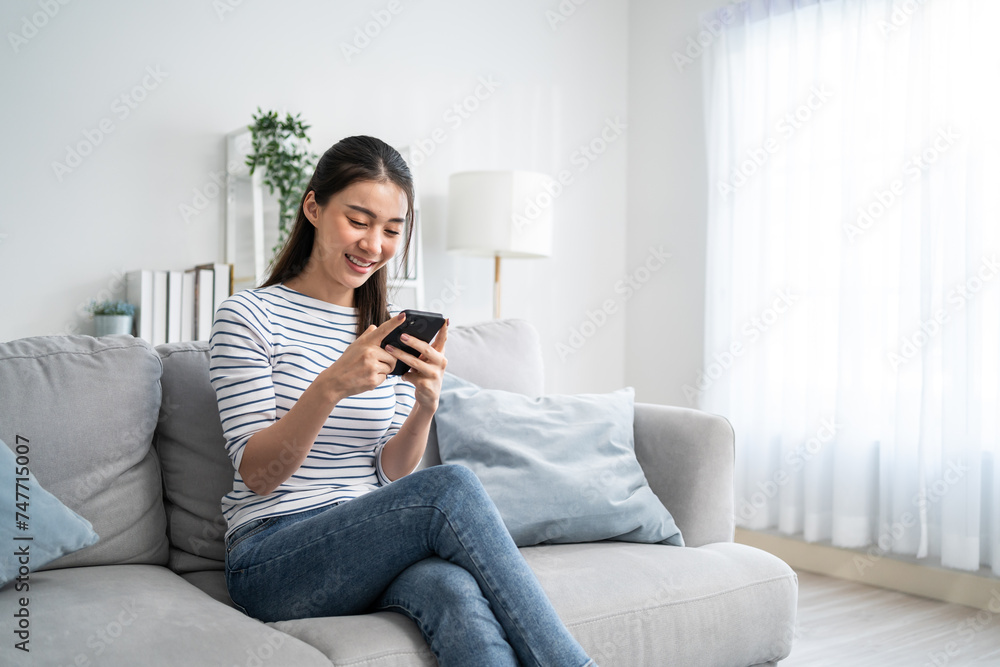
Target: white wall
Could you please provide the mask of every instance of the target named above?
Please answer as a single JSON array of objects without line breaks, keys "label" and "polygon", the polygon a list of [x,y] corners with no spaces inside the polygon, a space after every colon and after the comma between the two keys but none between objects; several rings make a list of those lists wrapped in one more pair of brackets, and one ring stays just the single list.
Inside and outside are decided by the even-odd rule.
[{"label": "white wall", "polygon": [[692,384],[703,365],[706,223],[708,194],[702,85],[702,61],[696,48],[691,46],[692,62],[678,67],[673,56],[675,51],[686,57],[690,38],[698,39],[700,13],[725,5],[724,0],[631,0],[629,22],[629,74],[628,237],[625,272],[641,280],[651,248],[661,248],[672,255],[629,299],[627,311],[625,381],[635,386],[637,400],[693,407],[682,391],[683,384]]},{"label": "white wall", "polygon": [[[441,295],[449,279],[462,287],[461,297],[447,312],[458,325],[491,317],[492,261],[445,254],[444,223],[447,176],[459,170],[517,168],[549,172],[572,171],[573,182],[555,202],[555,251],[552,259],[504,262],[504,316],[526,318],[540,328],[550,392],[607,391],[624,385],[626,342],[648,340],[648,335],[626,338],[624,310],[606,320],[569,355],[557,351],[612,292],[626,265],[626,143],[633,126],[612,140],[592,164],[581,159],[577,149],[599,137],[608,119],[626,118],[629,51],[627,2],[589,1],[552,29],[545,13],[559,3],[520,0],[477,4],[460,0],[398,0],[399,11],[370,44],[348,62],[340,47],[390,1],[358,2],[244,0],[220,17],[217,7],[237,0],[178,0],[163,4],[118,0],[60,5],[54,0],[22,0],[0,4],[0,26],[6,38],[0,49],[4,159],[0,168],[0,340],[43,334],[92,333],[93,326],[80,309],[92,297],[124,295],[121,272],[136,268],[181,268],[223,259],[222,196],[187,224],[179,213],[224,165],[224,134],[247,124],[257,106],[303,113],[317,154],[345,135],[368,133],[395,145],[414,144],[443,127],[446,138],[415,172],[423,194],[427,299]],[[103,122],[114,129],[70,173],[57,175],[52,166]],[[475,91],[481,77],[500,84],[459,127],[444,120],[445,111]],[[652,220],[637,224],[640,239],[629,244],[630,266],[650,236],[682,249],[675,233],[652,234]],[[145,82],[152,89],[126,116],[119,97]],[[42,4],[59,8],[50,19],[40,13]],[[9,35],[23,33],[27,40],[12,45]],[[645,200],[634,191],[630,204]],[[158,83],[146,73],[161,71]],[[41,29],[24,29],[34,19]],[[638,326],[651,318],[633,317]]]}]

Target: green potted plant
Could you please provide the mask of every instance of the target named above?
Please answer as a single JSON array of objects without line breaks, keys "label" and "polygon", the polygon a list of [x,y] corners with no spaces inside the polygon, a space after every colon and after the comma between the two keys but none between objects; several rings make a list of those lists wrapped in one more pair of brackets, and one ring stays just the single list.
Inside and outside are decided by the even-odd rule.
[{"label": "green potted plant", "polygon": [[252,175],[257,167],[263,167],[262,182],[267,185],[271,194],[277,192],[279,207],[279,231],[277,244],[273,249],[274,256],[280,250],[288,235],[303,194],[319,157],[305,147],[311,141],[305,132],[311,127],[300,120],[300,115],[292,116],[289,112],[283,121],[275,111],[263,112],[258,106],[257,113],[252,116],[254,123],[248,126],[251,133],[252,149],[245,161]]},{"label": "green potted plant", "polygon": [[86,310],[92,314],[95,324],[95,333],[97,337],[116,334],[131,334],[135,307],[131,304],[124,301],[112,301],[108,300],[102,301],[91,300]]}]

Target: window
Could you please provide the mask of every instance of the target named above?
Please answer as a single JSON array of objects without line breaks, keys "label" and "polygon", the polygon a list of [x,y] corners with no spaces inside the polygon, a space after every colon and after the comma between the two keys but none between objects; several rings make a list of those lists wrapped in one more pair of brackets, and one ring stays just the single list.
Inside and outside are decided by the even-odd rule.
[{"label": "window", "polygon": [[757,0],[727,7],[707,18],[725,25],[706,52],[704,65],[710,184],[705,365],[686,390],[699,407],[729,416],[737,433],[737,524],[756,529],[770,528],[839,546],[864,548],[876,556],[896,553],[940,559],[945,566],[974,570],[984,563],[1000,574],[1000,478],[992,469],[1000,446],[1000,218],[1000,3],[970,0],[940,2],[831,0],[779,3]]}]

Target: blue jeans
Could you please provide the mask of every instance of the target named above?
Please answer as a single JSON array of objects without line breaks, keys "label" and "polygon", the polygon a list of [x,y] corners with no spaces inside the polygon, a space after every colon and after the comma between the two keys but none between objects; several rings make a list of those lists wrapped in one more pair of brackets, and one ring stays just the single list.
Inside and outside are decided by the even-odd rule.
[{"label": "blue jeans", "polygon": [[226,580],[232,600],[248,614],[266,622],[306,617],[356,615],[385,609],[404,614],[415,621],[441,666],[502,665],[593,667],[592,661],[562,623],[504,525],[499,512],[477,478],[467,467],[441,465],[423,469],[354,499],[293,514],[253,520],[237,529],[227,541]]}]

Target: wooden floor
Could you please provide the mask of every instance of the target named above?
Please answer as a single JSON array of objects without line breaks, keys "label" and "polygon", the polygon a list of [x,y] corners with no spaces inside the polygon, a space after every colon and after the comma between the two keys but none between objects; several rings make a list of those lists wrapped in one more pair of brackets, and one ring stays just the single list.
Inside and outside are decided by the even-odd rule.
[{"label": "wooden floor", "polygon": [[[1000,614],[928,599],[799,571],[799,599],[797,624],[792,653],[779,667],[867,666],[886,667],[1000,667]],[[997,583],[995,608],[1000,609],[1000,582]]]}]

